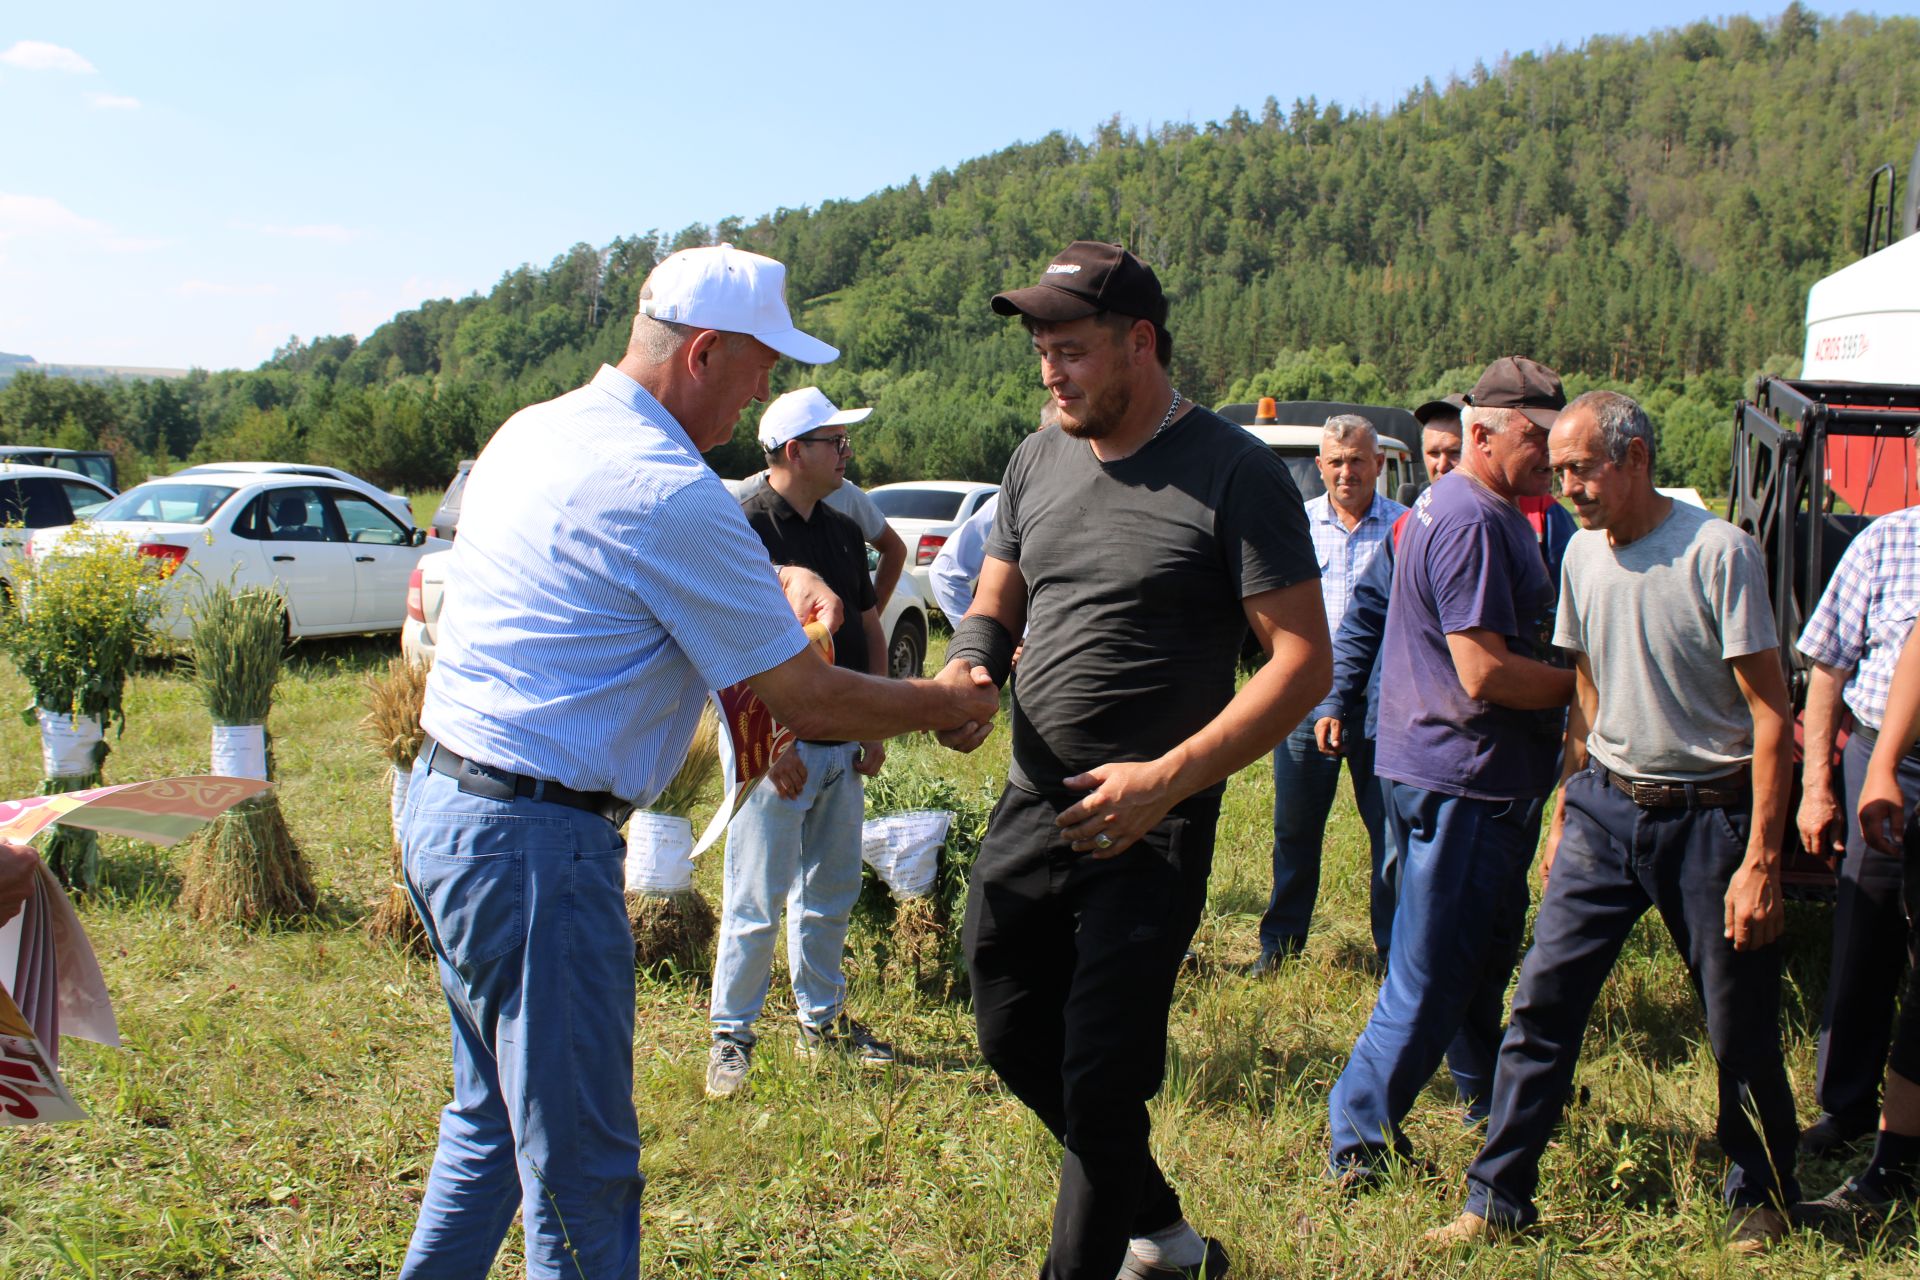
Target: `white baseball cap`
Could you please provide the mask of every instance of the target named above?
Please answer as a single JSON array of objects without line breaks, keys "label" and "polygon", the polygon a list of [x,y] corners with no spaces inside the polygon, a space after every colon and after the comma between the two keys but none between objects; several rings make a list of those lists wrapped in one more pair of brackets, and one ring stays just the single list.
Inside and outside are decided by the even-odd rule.
[{"label": "white baseball cap", "polygon": [[825,426],[854,424],[864,419],[872,412],[871,408],[840,410],[817,388],[805,387],[783,394],[768,405],[760,420],[759,439],[763,448],[770,452],[790,441]]},{"label": "white baseball cap", "polygon": [[841,353],[834,347],[799,330],[793,323],[785,299],[786,269],[779,261],[724,244],[676,252],[655,266],[647,281],[650,296],[639,302],[640,313],[661,321],[752,336],[781,354],[811,365],[832,362]]}]

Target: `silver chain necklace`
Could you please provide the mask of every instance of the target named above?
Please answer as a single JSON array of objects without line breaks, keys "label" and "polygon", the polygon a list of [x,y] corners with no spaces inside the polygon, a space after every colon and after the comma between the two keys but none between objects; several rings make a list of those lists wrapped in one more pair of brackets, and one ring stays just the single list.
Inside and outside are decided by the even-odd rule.
[{"label": "silver chain necklace", "polygon": [[1146,443],[1150,443],[1164,433],[1171,424],[1182,399],[1181,393],[1177,389],[1173,389],[1171,402],[1162,421]]}]

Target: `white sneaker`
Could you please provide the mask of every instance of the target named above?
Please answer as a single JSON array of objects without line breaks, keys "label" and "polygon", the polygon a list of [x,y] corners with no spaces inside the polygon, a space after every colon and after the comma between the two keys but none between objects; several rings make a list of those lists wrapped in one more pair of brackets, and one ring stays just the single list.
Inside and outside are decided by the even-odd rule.
[{"label": "white sneaker", "polygon": [[751,1047],[725,1035],[714,1036],[710,1051],[705,1087],[708,1098],[723,1098],[732,1096],[743,1087],[750,1065]]}]

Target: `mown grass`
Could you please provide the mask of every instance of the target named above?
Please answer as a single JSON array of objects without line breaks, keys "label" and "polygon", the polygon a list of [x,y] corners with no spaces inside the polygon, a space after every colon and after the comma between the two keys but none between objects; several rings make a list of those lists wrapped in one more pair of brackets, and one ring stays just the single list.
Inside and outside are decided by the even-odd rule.
[{"label": "mown grass", "polygon": [[[359,924],[389,874],[384,763],[358,733],[361,673],[392,652],[384,640],[300,646],[272,716],[284,806],[323,892],[322,920],[309,927],[249,934],[192,928],[176,908],[182,854],[107,840],[105,891],[81,907],[117,1003],[127,1047],[64,1045],[67,1080],[93,1118],[86,1124],[0,1131],[0,1277],[373,1277],[393,1274],[404,1251],[449,1083],[444,1006],[431,968],[366,940]],[[1423,1256],[1417,1233],[1455,1213],[1476,1136],[1464,1130],[1443,1075],[1420,1101],[1410,1132],[1443,1172],[1346,1205],[1323,1181],[1326,1094],[1368,1012],[1377,980],[1366,964],[1364,849],[1344,793],[1331,828],[1321,909],[1306,959],[1268,982],[1241,975],[1267,889],[1271,780],[1257,767],[1231,783],[1197,970],[1180,985],[1166,1088],[1155,1106],[1156,1148],[1200,1227],[1230,1242],[1239,1276],[1905,1276],[1920,1273],[1920,1256],[1897,1240],[1847,1252],[1804,1235],[1758,1264],[1735,1264],[1716,1245],[1722,1160],[1712,1144],[1713,1076],[1685,973],[1655,924],[1636,933],[1590,1028],[1580,1104],[1545,1161],[1540,1232],[1462,1259]],[[645,1275],[980,1278],[1033,1275],[1044,1245],[1059,1152],[977,1058],[967,1011],[854,972],[856,1009],[908,1055],[887,1073],[818,1067],[796,1057],[782,1028],[791,1000],[776,994],[747,1097],[712,1105],[701,1096],[706,1044],[704,974],[640,983],[635,1092],[645,1143]],[[184,678],[149,668],[128,689],[128,728],[107,765],[109,780],[204,769],[208,721]],[[1812,1034],[1825,967],[1825,911],[1794,907],[1786,1032],[1803,1107],[1811,1107]],[[969,783],[1004,769],[1005,735],[971,758],[956,758],[921,740],[896,743],[888,769],[938,769]],[[0,797],[38,787],[38,744],[26,724],[0,717]],[[1809,1161],[1802,1177],[1818,1194],[1847,1168]],[[517,1239],[510,1239],[494,1274],[522,1275]],[[0,705],[25,705],[24,686],[0,674]],[[704,890],[718,901],[718,859],[700,867]]]}]

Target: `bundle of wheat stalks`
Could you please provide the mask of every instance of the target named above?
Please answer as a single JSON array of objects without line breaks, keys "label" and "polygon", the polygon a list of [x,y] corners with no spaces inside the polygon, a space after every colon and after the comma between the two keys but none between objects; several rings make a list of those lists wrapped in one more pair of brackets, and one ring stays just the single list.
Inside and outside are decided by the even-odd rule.
[{"label": "bundle of wheat stalks", "polygon": [[431,954],[426,936],[404,887],[398,827],[411,770],[425,737],[420,721],[426,686],[427,666],[402,658],[394,658],[383,673],[369,673],[364,680],[369,710],[360,725],[390,766],[390,809],[394,823],[388,887],[368,920],[368,934],[376,940],[390,942],[425,958]]},{"label": "bundle of wheat stalks", "polygon": [[[686,888],[670,891],[628,889],[624,898],[635,945],[637,967],[648,971],[666,968],[693,970],[705,967],[716,929],[716,913],[706,898],[690,882]],[[686,821],[691,840],[691,813],[719,774],[718,721],[711,705],[704,711],[684,762],[648,812]]]},{"label": "bundle of wheat stalks", "polygon": [[[273,789],[218,816],[194,838],[185,868],[182,907],[201,923],[232,923],[248,926],[309,915],[317,904],[317,894],[301,852],[288,827]],[[188,661],[190,677],[203,696],[215,726],[257,726],[264,731],[285,652],[286,602],[277,592],[260,588],[235,589],[231,584],[214,584],[197,597]],[[267,749],[265,774],[272,779],[271,750]]]}]

